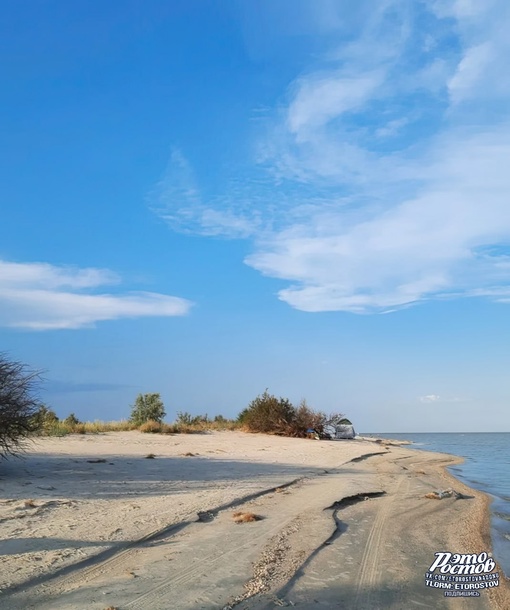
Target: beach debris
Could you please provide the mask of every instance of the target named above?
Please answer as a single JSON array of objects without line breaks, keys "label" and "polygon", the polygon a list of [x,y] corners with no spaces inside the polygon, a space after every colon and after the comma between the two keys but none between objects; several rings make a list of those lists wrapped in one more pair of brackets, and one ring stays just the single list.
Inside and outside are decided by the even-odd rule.
[{"label": "beach debris", "polygon": [[262,518],[261,516],[254,513],[248,512],[234,512],[233,515],[234,522],[238,524],[241,523],[253,522],[261,520]]},{"label": "beach debris", "polygon": [[94,463],[92,464],[99,463],[106,463],[107,461],[107,460],[102,458],[98,458],[98,459],[87,460],[88,463]]},{"label": "beach debris", "polygon": [[437,491],[427,493],[424,497],[428,499],[434,499],[439,500],[452,497],[456,499],[467,499],[470,497],[458,492],[451,488]]},{"label": "beach debris", "polygon": [[212,511],[208,511],[197,512],[198,516],[198,521],[201,522],[206,522],[204,523],[210,522],[215,519],[215,515]]},{"label": "beach debris", "polygon": [[146,458],[144,459],[155,459],[156,457],[156,455],[152,453],[150,453],[144,457]]},{"label": "beach debris", "polygon": [[199,456],[199,454],[197,453],[187,452],[179,455],[186,457],[192,457]]}]

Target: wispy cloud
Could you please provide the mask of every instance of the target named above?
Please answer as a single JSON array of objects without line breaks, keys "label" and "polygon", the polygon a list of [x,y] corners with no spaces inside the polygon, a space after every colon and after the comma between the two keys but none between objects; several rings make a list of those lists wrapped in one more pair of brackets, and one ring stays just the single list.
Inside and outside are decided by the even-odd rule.
[{"label": "wispy cloud", "polygon": [[[386,0],[376,5],[360,3],[366,8],[366,19],[354,21],[352,31],[345,15],[337,20],[338,42],[329,45],[312,70],[300,75],[291,83],[285,99],[268,119],[258,150],[259,167],[243,194],[226,193],[223,199],[193,201],[178,210],[178,221],[200,233],[244,237],[253,240],[253,251],[245,262],[265,275],[289,282],[278,297],[293,307],[307,311],[341,310],[362,313],[390,311],[428,299],[482,297],[508,302],[510,279],[510,171],[510,75],[506,69],[510,56],[507,28],[510,23],[510,5],[504,1],[447,0],[428,3],[409,3],[404,0]],[[250,211],[238,201],[251,201]],[[272,190],[265,187],[267,179],[272,179]]]},{"label": "wispy cloud", "polygon": [[171,316],[186,315],[192,304],[184,299],[151,292],[135,292],[112,294],[97,291],[102,287],[120,283],[120,278],[110,270],[89,268],[85,269],[57,266],[44,263],[18,263],[0,260],[0,326],[33,330],[73,329],[95,325],[99,321],[152,316]]},{"label": "wispy cloud", "polygon": [[433,394],[423,396],[419,397],[420,402],[425,403],[450,403],[465,402],[465,399],[458,397],[444,397],[439,395]]},{"label": "wispy cloud", "polygon": [[430,394],[428,395],[422,396],[419,398],[420,402],[427,403],[437,402],[440,401],[440,395]]},{"label": "wispy cloud", "polygon": [[245,194],[234,187],[230,189],[228,197],[215,198],[204,203],[198,183],[190,164],[180,149],[174,149],[167,167],[161,179],[148,196],[148,206],[174,230],[190,233],[196,233],[206,236],[220,236],[234,238],[245,238],[254,235],[260,227],[259,214],[256,208],[247,205]]}]

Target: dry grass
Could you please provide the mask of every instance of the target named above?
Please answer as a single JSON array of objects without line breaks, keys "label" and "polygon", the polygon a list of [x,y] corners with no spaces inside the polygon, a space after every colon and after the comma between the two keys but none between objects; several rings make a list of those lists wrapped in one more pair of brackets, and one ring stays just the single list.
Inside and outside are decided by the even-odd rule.
[{"label": "dry grass", "polygon": [[258,521],[262,519],[262,516],[249,512],[234,512],[233,515],[233,519],[236,524]]},{"label": "dry grass", "polygon": [[159,422],[157,422],[153,420],[150,420],[146,422],[139,426],[138,430],[141,432],[146,433],[160,433],[162,430],[162,425],[166,425]]},{"label": "dry grass", "polygon": [[225,419],[221,421],[207,420],[202,420],[191,423],[178,422],[170,424],[166,423],[161,423],[151,420],[146,422],[141,425],[137,425],[127,420],[105,422],[97,420],[93,422],[81,422],[73,424],[62,420],[58,420],[45,426],[43,431],[40,434],[59,437],[71,434],[96,434],[110,432],[138,430],[145,433],[174,434],[196,434],[205,433],[209,431],[224,430],[238,430],[242,428],[239,423],[233,420],[227,420]]},{"label": "dry grass", "polygon": [[50,436],[65,436],[69,434],[96,434],[108,432],[125,431],[137,430],[137,426],[127,420],[106,422],[97,420],[93,422],[86,422],[74,424],[66,423],[63,421],[58,421],[45,427],[43,434]]}]

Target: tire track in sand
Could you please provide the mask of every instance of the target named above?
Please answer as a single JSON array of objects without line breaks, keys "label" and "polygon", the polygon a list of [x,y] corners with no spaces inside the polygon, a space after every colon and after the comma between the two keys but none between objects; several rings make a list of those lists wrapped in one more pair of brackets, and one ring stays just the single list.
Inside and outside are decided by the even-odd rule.
[{"label": "tire track in sand", "polygon": [[[28,604],[26,593],[30,592],[30,597],[39,599],[37,608],[44,608],[43,604],[58,596],[71,592],[98,578],[104,578],[106,574],[118,575],[122,569],[132,562],[135,555],[149,550],[148,545],[153,542],[160,542],[171,538],[181,531],[204,521],[208,521],[207,517],[214,517],[220,512],[233,508],[272,493],[277,489],[284,489],[289,488],[303,481],[307,477],[301,477],[274,487],[268,488],[247,494],[223,505],[212,508],[198,514],[198,518],[183,521],[167,525],[157,529],[136,540],[116,545],[83,560],[65,567],[56,574],[45,574],[32,580],[31,586],[21,585],[3,591],[2,600],[9,600],[9,610],[25,610]],[[49,604],[48,608],[54,609],[54,605]]]},{"label": "tire track in sand", "polygon": [[388,493],[378,501],[377,506],[378,510],[367,538],[364,551],[362,556],[361,563],[354,602],[353,610],[372,610],[371,600],[374,587],[378,584],[380,571],[383,564],[382,559],[382,550],[386,527],[393,514],[393,508],[396,497],[402,493],[401,488],[405,481],[406,487],[404,493],[409,492],[410,482],[407,477],[399,477],[392,492]]}]

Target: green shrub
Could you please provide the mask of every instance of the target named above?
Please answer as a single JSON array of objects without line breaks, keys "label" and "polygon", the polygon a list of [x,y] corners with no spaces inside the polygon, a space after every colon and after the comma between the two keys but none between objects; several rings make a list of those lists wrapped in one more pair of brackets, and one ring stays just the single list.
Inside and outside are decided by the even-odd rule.
[{"label": "green shrub", "polygon": [[64,424],[70,427],[74,427],[81,423],[79,419],[73,414],[75,413],[71,413],[68,417],[63,420]]},{"label": "green shrub", "polygon": [[37,411],[33,416],[33,420],[36,431],[40,434],[47,434],[49,430],[53,429],[59,422],[59,418],[53,410],[43,405]]},{"label": "green shrub", "polygon": [[198,424],[202,421],[202,417],[200,415],[196,416],[192,416],[191,413],[178,411],[177,416],[176,422],[177,426],[193,426]]},{"label": "green shrub", "polygon": [[159,393],[149,393],[145,394],[139,394],[136,399],[131,411],[130,422],[137,426],[137,427],[151,420],[158,423],[161,423],[166,414],[164,408],[164,406]]},{"label": "green shrub", "polygon": [[296,411],[294,407],[288,399],[274,396],[269,394],[267,390],[262,394],[256,397],[239,415],[238,420],[249,432],[260,432],[286,435],[290,435],[290,433],[295,426],[296,418]]},{"label": "green shrub", "polygon": [[335,423],[344,416],[340,414],[333,414],[328,417],[325,413],[311,409],[303,399],[297,408],[286,398],[277,398],[266,390],[263,394],[256,397],[247,408],[240,413],[237,420],[239,425],[249,432],[261,432],[300,438],[306,437],[308,429],[314,429],[317,433],[322,434],[326,425]]}]

